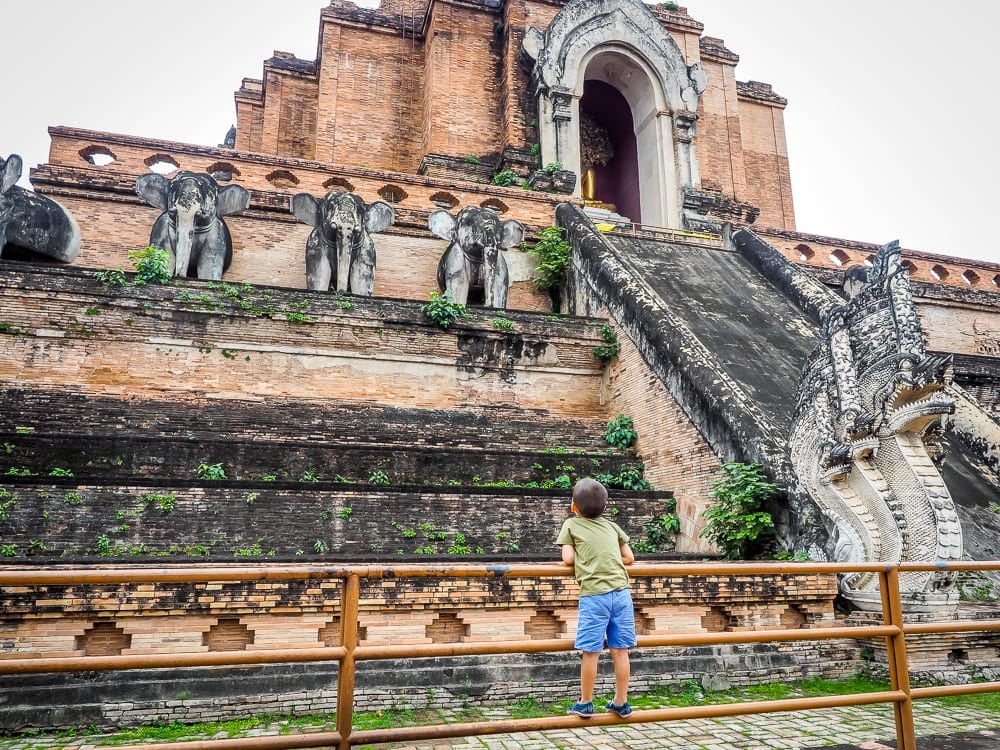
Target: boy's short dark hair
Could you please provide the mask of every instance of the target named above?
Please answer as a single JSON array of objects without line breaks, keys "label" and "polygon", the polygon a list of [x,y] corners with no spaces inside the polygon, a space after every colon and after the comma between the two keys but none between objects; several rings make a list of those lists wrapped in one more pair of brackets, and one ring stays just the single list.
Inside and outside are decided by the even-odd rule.
[{"label": "boy's short dark hair", "polygon": [[608,492],[602,483],[590,478],[585,478],[578,481],[573,489],[573,501],[581,516],[588,518],[596,518],[600,516],[606,507],[608,499]]}]

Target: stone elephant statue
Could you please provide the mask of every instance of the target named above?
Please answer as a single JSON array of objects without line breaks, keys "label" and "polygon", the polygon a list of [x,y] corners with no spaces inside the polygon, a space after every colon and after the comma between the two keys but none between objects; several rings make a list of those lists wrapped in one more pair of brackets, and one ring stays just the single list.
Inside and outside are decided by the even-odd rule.
[{"label": "stone elephant statue", "polygon": [[232,261],[232,239],[223,217],[243,211],[250,205],[249,191],[238,185],[228,185],[221,188],[211,175],[182,171],[169,180],[164,176],[153,173],[143,175],[137,179],[136,191],[145,202],[164,211],[153,224],[149,244],[169,252],[174,276],[190,276],[194,274],[200,279],[219,280]]},{"label": "stone elephant statue", "polygon": [[455,218],[445,209],[434,211],[427,221],[432,233],[451,242],[438,264],[437,279],[440,290],[449,292],[456,303],[466,304],[471,290],[482,290],[484,306],[501,309],[506,307],[509,282],[508,268],[501,251],[520,245],[524,238],[524,226],[516,220],[501,221],[499,215],[490,208],[464,207]]},{"label": "stone elephant statue", "polygon": [[387,203],[379,201],[368,204],[355,193],[340,190],[328,192],[321,200],[308,193],[297,194],[291,198],[291,212],[299,219],[314,228],[306,243],[306,272],[308,289],[316,291],[329,291],[332,280],[335,291],[367,296],[373,295],[376,256],[374,243],[370,235],[383,231],[395,221],[395,210]]},{"label": "stone elephant statue", "polygon": [[52,199],[15,185],[22,173],[23,164],[20,155],[12,154],[6,159],[0,158],[0,257],[6,248],[23,250],[50,257],[63,262],[73,262],[79,250],[81,237],[77,223],[68,210]]}]

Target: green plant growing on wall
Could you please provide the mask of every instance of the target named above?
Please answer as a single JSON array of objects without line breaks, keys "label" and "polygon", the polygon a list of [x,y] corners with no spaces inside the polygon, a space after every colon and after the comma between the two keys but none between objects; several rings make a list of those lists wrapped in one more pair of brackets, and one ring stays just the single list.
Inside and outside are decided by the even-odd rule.
[{"label": "green plant growing on wall", "polygon": [[319,476],[315,470],[311,468],[304,470],[299,478],[298,482],[311,483],[316,483],[320,481]]},{"label": "green plant growing on wall", "polygon": [[610,489],[618,489],[642,491],[651,489],[651,485],[644,477],[644,465],[641,461],[636,463],[623,465],[616,474],[604,473],[598,473],[593,477]]},{"label": "green plant growing on wall", "polygon": [[780,490],[779,486],[766,480],[761,464],[732,462],[722,465],[722,477],[712,484],[712,495],[716,500],[704,513],[705,525],[699,534],[713,542],[726,559],[745,559],[753,544],[761,537],[773,533],[774,523],[770,513],[761,510],[763,503]]},{"label": "green plant growing on wall", "polygon": [[557,299],[556,295],[565,278],[570,258],[570,247],[568,241],[564,239],[565,231],[562,227],[545,227],[538,232],[536,244],[527,251],[535,257],[536,265],[533,286],[538,290],[549,290],[553,296],[554,308],[558,311]]},{"label": "green plant growing on wall", "polygon": [[632,417],[619,413],[616,418],[608,422],[604,437],[605,441],[610,445],[621,450],[625,450],[631,446],[639,436],[634,428]]},{"label": "green plant growing on wall", "polygon": [[382,470],[376,470],[371,473],[368,479],[369,484],[382,485],[387,485],[391,483],[391,480],[388,474]]},{"label": "green plant growing on wall", "polygon": [[196,469],[197,477],[202,480],[226,480],[227,477],[224,469],[222,463],[209,464],[202,462]]},{"label": "green plant growing on wall", "polygon": [[171,282],[172,274],[169,265],[169,252],[153,246],[148,246],[140,250],[128,250],[127,257],[137,272],[133,282],[137,286],[149,284],[165,284]]},{"label": "green plant growing on wall", "polygon": [[233,547],[229,549],[236,557],[257,557],[263,555],[262,545],[263,539],[257,539],[254,543],[246,547]]},{"label": "green plant growing on wall", "polygon": [[338,516],[343,520],[348,520],[351,516],[353,511],[351,507],[345,506],[339,511]]},{"label": "green plant growing on wall", "polygon": [[12,508],[18,503],[18,495],[5,489],[0,489],[0,520],[7,519]]},{"label": "green plant growing on wall", "polygon": [[122,268],[119,267],[111,270],[99,271],[94,272],[94,278],[98,281],[104,284],[110,288],[123,288],[127,286],[127,278]]},{"label": "green plant growing on wall", "polygon": [[98,537],[95,547],[95,550],[99,556],[106,557],[114,556],[114,550],[110,539],[105,534]]},{"label": "green plant growing on wall", "polygon": [[552,162],[544,165],[543,171],[550,176],[554,174],[554,173],[563,169],[563,164],[560,162]]},{"label": "green plant growing on wall", "polygon": [[480,159],[474,155],[470,154],[463,157],[463,162],[474,165],[478,165],[482,163]]},{"label": "green plant growing on wall", "polygon": [[595,357],[603,362],[609,361],[617,356],[621,350],[621,345],[615,332],[609,324],[603,324],[600,329],[600,334],[605,343],[594,348],[593,353]]},{"label": "green plant growing on wall", "polygon": [[636,552],[655,553],[666,547],[673,545],[676,535],[680,529],[679,519],[675,512],[676,508],[676,500],[670,499],[663,510],[667,511],[651,519],[644,524],[644,537],[635,544]]},{"label": "green plant growing on wall", "polygon": [[172,493],[168,494],[147,493],[144,497],[145,504],[155,504],[158,509],[166,513],[173,511],[176,505],[176,498]]},{"label": "green plant growing on wall", "polygon": [[447,551],[448,554],[461,555],[467,555],[472,554],[472,549],[463,533],[457,532],[455,535],[454,541]]},{"label": "green plant growing on wall", "polygon": [[520,185],[520,179],[516,172],[508,169],[499,172],[494,175],[491,180],[491,184],[495,186],[508,187]]},{"label": "green plant growing on wall", "polygon": [[443,329],[447,329],[455,320],[466,315],[467,309],[465,305],[455,302],[448,291],[440,294],[433,290],[430,294],[430,300],[420,308],[423,315]]},{"label": "green plant growing on wall", "polygon": [[326,553],[328,549],[328,545],[324,541],[320,540],[316,540],[313,546],[313,549],[316,553],[321,554]]},{"label": "green plant growing on wall", "polygon": [[74,476],[74,474],[71,470],[60,467],[55,467],[49,472],[49,476],[54,477],[60,477],[65,478]]},{"label": "green plant growing on wall", "polygon": [[503,318],[493,318],[491,322],[492,326],[497,329],[507,330],[511,330],[515,327],[515,323],[509,319]]},{"label": "green plant growing on wall", "polygon": [[7,543],[0,545],[0,556],[9,557],[15,557],[19,555],[19,549],[17,543]]}]

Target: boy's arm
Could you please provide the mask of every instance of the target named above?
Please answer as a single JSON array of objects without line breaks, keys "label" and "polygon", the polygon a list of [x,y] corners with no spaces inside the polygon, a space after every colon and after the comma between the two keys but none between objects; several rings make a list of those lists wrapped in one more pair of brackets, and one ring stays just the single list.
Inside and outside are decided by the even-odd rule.
[{"label": "boy's arm", "polygon": [[575,547],[571,544],[564,544],[561,546],[562,562],[566,565],[574,565],[575,561]]},{"label": "boy's arm", "polygon": [[620,550],[623,564],[628,566],[634,563],[635,559],[634,554],[628,543],[621,544]]}]

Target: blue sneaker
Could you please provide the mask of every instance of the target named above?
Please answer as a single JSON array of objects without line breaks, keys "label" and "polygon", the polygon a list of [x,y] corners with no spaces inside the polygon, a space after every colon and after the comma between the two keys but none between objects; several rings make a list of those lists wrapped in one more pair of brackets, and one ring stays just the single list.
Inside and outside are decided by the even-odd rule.
[{"label": "blue sneaker", "polygon": [[584,703],[578,702],[573,704],[567,711],[568,714],[574,714],[583,718],[591,718],[594,714],[594,707],[592,702]]},{"label": "blue sneaker", "polygon": [[615,713],[621,718],[627,718],[633,711],[633,709],[627,700],[621,705],[616,705],[613,701],[609,701],[605,706],[607,711]]}]

